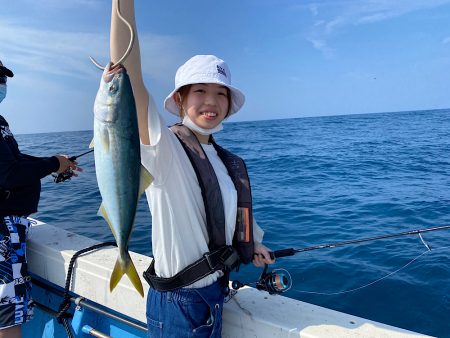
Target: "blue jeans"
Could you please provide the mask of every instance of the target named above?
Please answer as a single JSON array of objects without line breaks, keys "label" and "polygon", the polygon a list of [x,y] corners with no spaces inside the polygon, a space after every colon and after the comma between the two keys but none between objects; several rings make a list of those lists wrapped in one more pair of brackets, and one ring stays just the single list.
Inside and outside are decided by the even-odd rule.
[{"label": "blue jeans", "polygon": [[160,292],[150,287],[148,295],[146,314],[147,318],[148,336],[152,338],[169,337],[186,338],[195,337],[213,337],[220,338],[222,326],[222,314],[224,298],[224,293],[219,281],[217,281],[211,285],[203,288],[182,288],[172,291]]}]

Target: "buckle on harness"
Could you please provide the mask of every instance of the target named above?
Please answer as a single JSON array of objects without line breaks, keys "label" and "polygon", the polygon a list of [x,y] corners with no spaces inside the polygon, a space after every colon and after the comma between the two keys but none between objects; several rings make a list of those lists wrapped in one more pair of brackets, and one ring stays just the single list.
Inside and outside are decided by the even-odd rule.
[{"label": "buckle on harness", "polygon": [[213,262],[211,261],[211,257],[209,257],[213,255],[213,253],[209,252],[206,253],[204,253],[203,256],[205,259],[207,263],[210,270],[214,270]]},{"label": "buckle on harness", "polygon": [[211,271],[217,270],[217,268],[221,269],[223,268],[230,271],[240,266],[240,261],[239,256],[234,247],[228,246],[212,252],[203,253],[203,257],[206,261],[208,266]]},{"label": "buckle on harness", "polygon": [[230,246],[228,246],[225,251],[221,254],[220,259],[220,260],[223,264],[227,270],[231,271],[235,269],[238,271],[240,264],[240,259],[238,254],[234,248]]}]

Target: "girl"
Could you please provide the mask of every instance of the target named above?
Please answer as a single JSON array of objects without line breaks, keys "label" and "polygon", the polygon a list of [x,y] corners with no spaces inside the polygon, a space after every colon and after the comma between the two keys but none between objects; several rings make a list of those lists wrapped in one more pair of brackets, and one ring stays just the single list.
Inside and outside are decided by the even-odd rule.
[{"label": "girl", "polygon": [[[221,337],[222,311],[228,272],[241,262],[246,263],[252,261],[257,266],[272,263],[268,249],[261,244],[263,232],[252,219],[251,196],[249,182],[244,162],[238,157],[217,145],[211,134],[221,130],[223,120],[238,111],[244,103],[245,98],[241,91],[231,85],[231,75],[226,62],[212,55],[196,55],[178,69],[175,79],[175,89],[165,98],[164,107],[171,113],[180,117],[183,122],[168,129],[144,86],[141,73],[139,45],[136,37],[132,51],[124,63],[132,83],[138,114],[142,163],[155,179],[146,192],[152,218],[152,249],[154,259],[145,276],[151,287],[147,299],[147,316],[149,337]],[[117,16],[116,1],[113,1],[111,29],[111,61],[116,61],[124,54],[129,42],[129,30]],[[122,1],[120,11],[124,18],[135,27],[134,8],[133,1]]]}]

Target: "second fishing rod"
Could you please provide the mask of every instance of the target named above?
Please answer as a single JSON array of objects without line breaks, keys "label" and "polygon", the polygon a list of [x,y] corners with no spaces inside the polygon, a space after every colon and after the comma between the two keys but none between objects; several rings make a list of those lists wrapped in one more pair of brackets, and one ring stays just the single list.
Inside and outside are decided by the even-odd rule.
[{"label": "second fishing rod", "polygon": [[277,258],[291,256],[296,255],[294,254],[305,252],[322,249],[329,248],[352,245],[360,243],[381,240],[397,237],[412,235],[419,235],[419,236],[424,244],[430,251],[430,247],[423,240],[421,236],[422,233],[445,230],[450,229],[450,225],[443,226],[433,227],[428,228],[412,230],[397,233],[387,234],[377,236],[358,239],[338,242],[313,246],[302,248],[288,248],[274,251],[270,253],[272,259]]},{"label": "second fishing rod", "polygon": [[[418,235],[428,251],[431,251],[431,247],[424,240],[421,235],[423,233],[446,230],[450,229],[450,225],[446,225],[444,226],[432,227],[428,228],[411,230],[407,231],[364,238],[318,245],[301,248],[288,248],[274,251],[269,253],[272,259],[290,256],[300,253],[305,252],[323,249],[353,245],[361,243],[387,239],[397,237],[413,235]],[[284,269],[276,269],[269,272],[267,263],[264,267],[263,271],[257,281],[253,283],[258,290],[266,291],[270,294],[280,294],[289,290],[292,286],[292,279],[288,271]],[[237,280],[232,282],[232,288],[236,290],[248,284],[244,284]]]}]

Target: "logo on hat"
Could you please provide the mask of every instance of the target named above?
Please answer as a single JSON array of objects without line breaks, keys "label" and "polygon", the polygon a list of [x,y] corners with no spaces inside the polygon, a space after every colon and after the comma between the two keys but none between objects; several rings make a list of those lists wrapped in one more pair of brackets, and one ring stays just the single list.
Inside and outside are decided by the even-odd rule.
[{"label": "logo on hat", "polygon": [[226,77],[227,77],[226,73],[224,68],[223,68],[218,65],[216,65],[218,73],[219,73],[225,76]]}]

